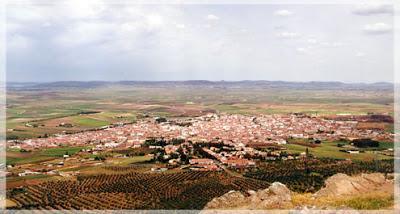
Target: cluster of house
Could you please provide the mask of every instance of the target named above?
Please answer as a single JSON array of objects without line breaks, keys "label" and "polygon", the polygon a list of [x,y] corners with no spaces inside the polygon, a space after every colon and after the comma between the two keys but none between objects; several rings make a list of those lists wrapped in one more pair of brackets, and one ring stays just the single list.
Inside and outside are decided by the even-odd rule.
[{"label": "cluster of house", "polygon": [[203,152],[202,156],[208,157],[210,158],[197,158],[193,153],[193,144],[186,142],[176,145],[169,144],[164,146],[152,146],[152,148],[164,149],[165,155],[163,156],[164,160],[167,159],[170,166],[178,166],[182,164],[182,161],[179,157],[171,158],[172,154],[177,154],[179,149],[188,157],[192,157],[189,161],[189,167],[191,170],[202,171],[213,171],[222,170],[222,167],[226,166],[233,169],[243,169],[256,166],[255,159],[274,160],[278,158],[284,160],[297,159],[305,155],[305,154],[288,154],[282,157],[281,150],[273,150],[269,149],[262,151],[244,144],[243,143],[235,144],[231,142],[225,143],[220,141],[200,146]]},{"label": "cluster of house", "polygon": [[214,171],[221,170],[221,169],[214,161],[214,160],[206,158],[199,158],[197,159],[190,159],[189,161],[190,165],[190,169],[192,170],[199,171]]},{"label": "cluster of house", "polygon": [[167,140],[176,139],[183,139],[194,142],[208,142],[220,140],[226,143],[230,142],[234,144],[284,144],[288,138],[311,138],[323,140],[331,140],[345,138],[349,139],[354,138],[364,138],[393,140],[393,134],[380,130],[357,129],[357,121],[338,121],[314,117],[307,117],[300,115],[293,114],[287,115],[265,115],[256,117],[241,115],[215,114],[209,114],[204,116],[189,119],[185,122],[192,124],[183,126],[176,123],[168,122],[157,122],[149,119],[137,121],[137,123],[109,128],[103,130],[89,131],[73,134],[68,134],[58,135],[46,138],[29,139],[22,141],[13,140],[8,142],[10,146],[17,146],[21,148],[25,148],[56,147],[60,145],[95,145],[97,149],[118,148],[132,148],[140,147],[147,139],[155,137],[162,137]]},{"label": "cluster of house", "polygon": [[[58,175],[62,177],[70,177],[75,176],[80,173],[78,172],[73,171],[63,172],[58,170],[40,171],[33,171],[29,169],[26,169],[16,175],[20,176],[19,177],[31,176],[36,175]],[[7,171],[6,174],[6,176],[11,175],[11,172]]]}]

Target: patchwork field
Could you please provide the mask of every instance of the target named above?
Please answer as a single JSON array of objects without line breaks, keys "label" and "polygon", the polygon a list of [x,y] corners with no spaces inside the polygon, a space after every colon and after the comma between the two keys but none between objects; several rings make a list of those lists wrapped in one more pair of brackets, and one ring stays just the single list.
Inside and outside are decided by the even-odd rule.
[{"label": "patchwork field", "polygon": [[73,132],[96,128],[116,123],[130,123],[143,116],[158,116],[179,117],[196,116],[211,112],[223,112],[235,114],[244,114],[255,115],[259,114],[304,113],[315,115],[325,115],[348,114],[356,115],[372,113],[393,115],[393,91],[387,90],[369,90],[367,86],[362,90],[358,89],[346,90],[338,88],[330,89],[299,89],[295,90],[290,88],[262,88],[250,86],[245,88],[218,86],[206,87],[201,85],[178,87],[160,85],[152,86],[134,86],[130,85],[122,86],[118,85],[93,88],[52,88],[29,90],[24,88],[16,90],[12,89],[7,92],[7,139],[38,137],[63,132]]},{"label": "patchwork field", "polygon": [[61,147],[57,148],[53,148],[33,151],[26,151],[8,150],[6,151],[7,157],[6,161],[7,165],[12,164],[10,165],[24,164],[37,163],[50,160],[57,158],[63,157],[63,155],[67,154],[69,155],[73,155],[78,152],[85,147]]}]

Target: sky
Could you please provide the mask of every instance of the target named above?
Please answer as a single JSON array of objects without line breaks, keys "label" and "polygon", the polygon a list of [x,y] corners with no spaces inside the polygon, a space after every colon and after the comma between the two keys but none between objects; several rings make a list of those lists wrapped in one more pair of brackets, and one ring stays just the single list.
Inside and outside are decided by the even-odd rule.
[{"label": "sky", "polygon": [[390,5],[378,4],[361,4],[357,5],[341,4],[318,5],[318,4],[283,5],[275,4],[239,4],[111,4],[96,0],[51,4],[11,4],[7,6],[6,23],[6,52],[7,62],[6,69],[7,81],[21,82],[78,81],[103,80],[107,81],[136,80],[158,81],[163,80],[197,80],[228,81],[251,80],[374,82],[393,82],[393,9]]}]

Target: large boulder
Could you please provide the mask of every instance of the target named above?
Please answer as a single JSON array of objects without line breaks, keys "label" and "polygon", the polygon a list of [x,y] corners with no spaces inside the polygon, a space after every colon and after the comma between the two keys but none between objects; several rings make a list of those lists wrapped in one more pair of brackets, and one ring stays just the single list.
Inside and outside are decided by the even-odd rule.
[{"label": "large boulder", "polygon": [[225,194],[220,197],[215,198],[206,205],[207,208],[205,209],[228,209],[233,208],[246,202],[246,196],[241,193],[242,192],[232,190],[232,191],[229,192]]},{"label": "large boulder", "polygon": [[249,198],[251,202],[247,207],[250,209],[264,209],[277,208],[281,208],[290,203],[291,203],[291,191],[283,184],[279,182],[274,182],[269,188],[262,190],[258,191],[256,194],[250,196]]},{"label": "large boulder", "polygon": [[341,173],[334,175],[329,178],[325,181],[325,187],[313,195],[316,197],[331,196],[339,196],[359,194],[381,189],[382,187],[386,187],[391,186],[392,182],[385,179],[384,175],[380,173],[363,174],[356,176],[349,176],[345,174]]},{"label": "large boulder", "polygon": [[215,198],[206,205],[204,209],[263,209],[282,208],[291,203],[291,191],[283,184],[278,182],[274,182],[269,188],[263,190],[255,191],[248,191],[249,196],[245,196],[245,195],[237,191],[231,191],[218,198]]}]

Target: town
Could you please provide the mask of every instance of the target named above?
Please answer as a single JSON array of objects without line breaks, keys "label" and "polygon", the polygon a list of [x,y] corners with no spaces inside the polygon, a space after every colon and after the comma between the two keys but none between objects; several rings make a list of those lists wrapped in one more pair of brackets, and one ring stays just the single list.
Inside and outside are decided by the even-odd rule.
[{"label": "town", "polygon": [[[86,147],[79,152],[94,155],[97,159],[92,158],[83,163],[88,164],[91,160],[95,165],[102,164],[105,158],[96,155],[115,150],[136,150],[144,149],[152,152],[145,152],[140,155],[145,155],[151,159],[166,164],[156,167],[152,167],[151,171],[164,171],[171,168],[176,168],[206,171],[219,171],[227,168],[237,170],[241,170],[256,166],[256,160],[285,160],[298,159],[307,155],[306,150],[297,153],[289,152],[282,146],[294,140],[311,142],[310,146],[320,144],[324,141],[333,141],[363,139],[369,139],[392,142],[394,138],[393,134],[379,129],[360,129],[357,120],[337,120],[300,114],[250,116],[231,114],[208,114],[203,116],[191,118],[178,118],[168,119],[160,117],[142,119],[132,124],[123,125],[121,124],[94,131],[88,131],[72,134],[61,134],[44,138],[21,140],[8,140],[8,148],[29,151],[48,148],[69,147]],[[74,165],[76,157],[71,159],[70,154],[65,154],[60,162],[48,165],[46,172],[51,174],[58,173],[57,167],[68,165]],[[18,170],[20,176],[39,173],[36,166],[36,171],[32,171],[30,167],[24,171]],[[351,148],[343,151],[350,153],[359,153],[357,149]],[[114,156],[120,158],[127,158],[127,154]]]},{"label": "town", "polygon": [[287,139],[292,138],[312,138],[316,140],[329,140],[367,138],[379,140],[393,141],[394,134],[382,130],[370,129],[357,129],[357,121],[338,121],[309,116],[292,114],[288,115],[265,115],[256,117],[254,116],[219,114],[208,114],[200,117],[185,119],[180,119],[168,121],[164,118],[159,118],[142,120],[130,125],[123,125],[96,131],[91,131],[72,134],[59,134],[53,137],[22,140],[24,141],[14,140],[8,141],[8,146],[28,149],[37,148],[44,148],[70,145],[96,145],[97,148],[114,148],[118,147],[123,148],[135,148],[140,147],[148,138],[162,138],[168,141],[174,139],[182,139],[193,142],[208,142],[219,141],[229,144],[239,145],[264,144],[285,144]]}]

